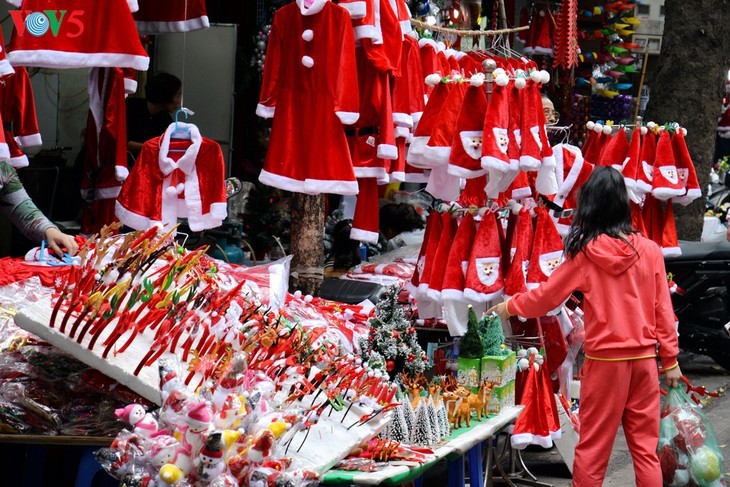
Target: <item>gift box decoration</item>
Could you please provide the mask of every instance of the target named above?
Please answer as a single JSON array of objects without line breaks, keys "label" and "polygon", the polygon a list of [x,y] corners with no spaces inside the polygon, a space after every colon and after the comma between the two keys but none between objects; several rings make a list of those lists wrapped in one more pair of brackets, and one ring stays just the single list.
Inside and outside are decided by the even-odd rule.
[{"label": "gift box decoration", "polygon": [[508,354],[495,356],[490,355],[482,357],[481,362],[481,371],[480,375],[481,379],[496,384],[496,386],[503,386],[510,382],[515,380],[516,374],[516,355],[514,351],[509,351]]},{"label": "gift box decoration", "polygon": [[496,387],[491,392],[488,410],[489,416],[499,414],[502,409],[516,405],[515,404],[515,383],[513,379],[504,385]]},{"label": "gift box decoration", "polygon": [[457,381],[459,385],[467,388],[471,388],[475,390],[478,388],[481,380],[482,358],[467,358],[459,357],[458,361],[457,376]]}]

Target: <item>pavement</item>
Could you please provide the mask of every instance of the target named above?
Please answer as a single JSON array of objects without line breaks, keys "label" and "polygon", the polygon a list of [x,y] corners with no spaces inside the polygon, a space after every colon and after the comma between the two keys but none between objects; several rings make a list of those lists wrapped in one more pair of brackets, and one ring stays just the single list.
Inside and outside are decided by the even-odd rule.
[{"label": "pavement", "polygon": [[[556,448],[546,450],[539,447],[529,447],[523,454],[523,458],[528,468],[541,482],[557,487],[565,487],[571,484],[571,475]],[[725,391],[730,385],[730,373],[719,366],[709,358],[697,355],[683,354],[679,356],[681,369],[694,386],[705,386],[708,391]],[[704,406],[704,411],[713,426],[725,460],[726,481],[730,486],[730,396],[725,394],[718,398],[714,398]],[[616,438],[603,487],[629,487],[635,485],[632,460],[621,428]],[[495,480],[495,485],[506,485],[505,483]]]}]

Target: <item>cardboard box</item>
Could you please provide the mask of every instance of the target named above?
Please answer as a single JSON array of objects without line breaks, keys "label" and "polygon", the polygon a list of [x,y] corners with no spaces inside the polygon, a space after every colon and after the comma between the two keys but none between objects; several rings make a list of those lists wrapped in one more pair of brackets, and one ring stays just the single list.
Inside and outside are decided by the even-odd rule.
[{"label": "cardboard box", "polygon": [[481,366],[482,358],[460,358],[458,359],[457,380],[458,384],[461,386],[474,389],[478,388],[481,378]]},{"label": "cardboard box", "polygon": [[497,415],[504,408],[516,405],[515,404],[515,381],[513,380],[502,386],[495,387],[491,392],[488,408],[488,415]]},{"label": "cardboard box", "polygon": [[516,352],[510,351],[508,355],[496,356],[486,356],[481,359],[481,370],[480,377],[482,381],[486,380],[497,384],[497,386],[503,386],[516,378]]}]

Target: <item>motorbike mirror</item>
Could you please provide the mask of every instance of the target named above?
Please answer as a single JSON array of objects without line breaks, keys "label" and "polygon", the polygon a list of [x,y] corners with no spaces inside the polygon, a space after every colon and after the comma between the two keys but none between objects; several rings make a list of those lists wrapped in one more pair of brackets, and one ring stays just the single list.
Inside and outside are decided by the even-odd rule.
[{"label": "motorbike mirror", "polygon": [[241,192],[243,185],[241,181],[238,178],[232,177],[225,180],[226,191],[227,199],[229,199]]}]

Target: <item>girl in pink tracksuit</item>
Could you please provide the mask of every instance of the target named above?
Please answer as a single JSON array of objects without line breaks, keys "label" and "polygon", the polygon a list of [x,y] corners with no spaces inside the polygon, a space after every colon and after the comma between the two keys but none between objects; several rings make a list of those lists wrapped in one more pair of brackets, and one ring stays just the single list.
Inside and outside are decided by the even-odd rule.
[{"label": "girl in pink tracksuit", "polygon": [[677,362],[678,346],[677,335],[662,253],[654,242],[642,236],[633,229],[627,192],[621,173],[610,167],[597,167],[581,189],[577,211],[565,243],[566,260],[552,274],[548,280],[536,289],[517,295],[491,309],[505,319],[513,315],[529,318],[539,317],[558,307],[576,290],[584,294],[585,351],[586,361],[582,370],[580,405],[581,431],[575,454],[573,474],[575,487],[590,487],[602,485],[618,426],[622,424],[634,463],[637,487],[662,487],[662,476],[656,452],[659,434],[659,383],[656,356],[660,357],[668,386],[676,386],[682,374]]}]

